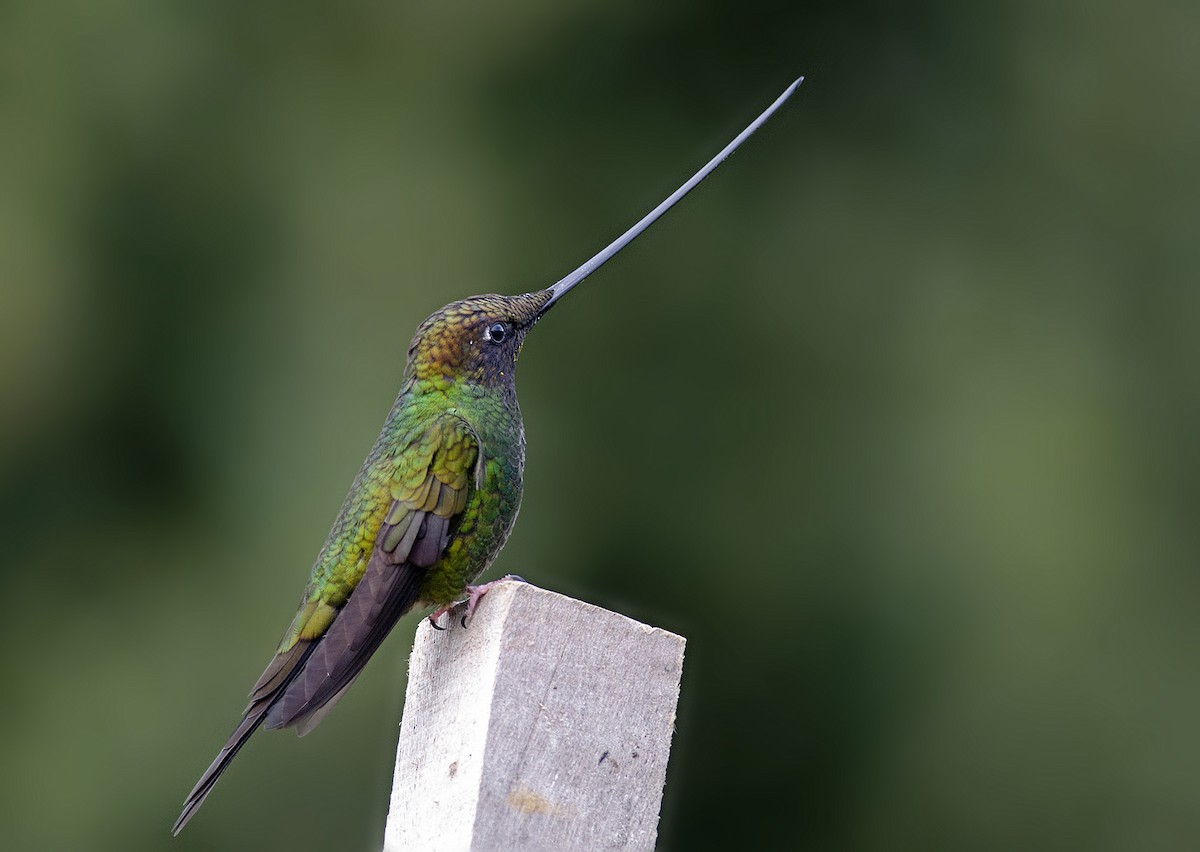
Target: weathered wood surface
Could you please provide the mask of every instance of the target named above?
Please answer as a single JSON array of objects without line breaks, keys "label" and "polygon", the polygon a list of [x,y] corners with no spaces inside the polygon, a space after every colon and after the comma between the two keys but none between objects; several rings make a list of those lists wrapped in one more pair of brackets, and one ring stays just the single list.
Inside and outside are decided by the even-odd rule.
[{"label": "weathered wood surface", "polygon": [[653,849],[677,704],[685,640],[680,636],[524,583],[507,582],[488,592],[465,630],[459,623],[463,609],[455,609],[450,629],[438,632],[422,621],[412,653],[384,851]]}]

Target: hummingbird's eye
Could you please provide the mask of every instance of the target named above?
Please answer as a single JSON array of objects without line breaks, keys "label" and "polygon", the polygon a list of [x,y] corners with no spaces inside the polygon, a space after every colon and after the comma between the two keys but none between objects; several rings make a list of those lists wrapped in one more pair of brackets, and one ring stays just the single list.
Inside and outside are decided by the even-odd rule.
[{"label": "hummingbird's eye", "polygon": [[508,334],[508,328],[506,324],[502,322],[495,322],[488,328],[485,336],[488,341],[494,344],[499,344],[504,342]]}]

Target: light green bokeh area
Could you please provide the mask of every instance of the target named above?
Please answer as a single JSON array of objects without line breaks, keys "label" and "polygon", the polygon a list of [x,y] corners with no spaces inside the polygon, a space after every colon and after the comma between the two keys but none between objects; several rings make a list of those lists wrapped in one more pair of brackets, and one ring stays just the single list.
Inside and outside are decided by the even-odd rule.
[{"label": "light green bokeh area", "polygon": [[433,309],[468,294],[544,287],[591,254],[682,181],[801,72],[810,76],[791,105],[686,202],[556,309],[529,338],[518,376],[529,441],[525,507],[493,575],[507,571],[687,635],[689,652],[660,835],[663,849],[1183,849],[1200,838],[1200,571],[1200,287],[1200,66],[1194,59],[1200,7],[1179,3],[812,4],[578,3],[67,3],[0,7],[0,511],[5,555],[0,758],[5,844],[21,850],[261,849],[368,850],[380,847],[414,617],[405,620],[337,711],[308,739],[270,733],[253,739],[183,836],[167,836],[182,799],[222,742],[287,622],[327,529],[395,394],[412,330]]}]

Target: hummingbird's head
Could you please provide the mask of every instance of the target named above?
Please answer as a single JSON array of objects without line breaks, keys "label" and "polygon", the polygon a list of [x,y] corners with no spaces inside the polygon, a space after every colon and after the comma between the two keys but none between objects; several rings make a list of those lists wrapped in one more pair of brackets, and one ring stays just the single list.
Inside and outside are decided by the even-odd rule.
[{"label": "hummingbird's head", "polygon": [[517,296],[481,295],[451,303],[433,314],[418,327],[408,352],[408,371],[417,381],[428,382],[443,388],[460,381],[487,386],[511,385],[513,369],[526,334],[552,302],[552,294],[547,290]]}]

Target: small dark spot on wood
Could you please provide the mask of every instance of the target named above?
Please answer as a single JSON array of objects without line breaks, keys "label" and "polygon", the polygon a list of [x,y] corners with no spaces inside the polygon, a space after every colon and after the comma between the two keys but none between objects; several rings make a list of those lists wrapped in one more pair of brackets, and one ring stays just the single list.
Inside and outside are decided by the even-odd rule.
[{"label": "small dark spot on wood", "polygon": [[637,752],[633,752],[632,754],[632,758],[635,759],[636,759],[640,756],[639,755]]},{"label": "small dark spot on wood", "polygon": [[602,764],[607,758],[609,754],[609,751],[605,751],[601,756],[598,762],[598,765]]}]

